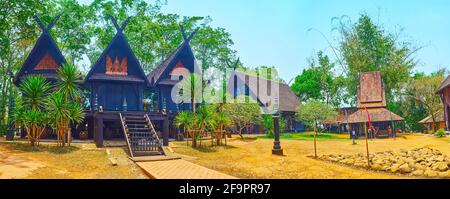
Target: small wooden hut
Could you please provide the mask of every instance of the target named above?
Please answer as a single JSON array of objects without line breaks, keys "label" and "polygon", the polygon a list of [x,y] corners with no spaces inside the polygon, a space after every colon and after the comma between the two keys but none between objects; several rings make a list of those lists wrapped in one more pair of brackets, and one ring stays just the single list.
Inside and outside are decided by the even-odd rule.
[{"label": "small wooden hut", "polygon": [[427,131],[430,131],[434,130],[434,126],[436,125],[437,129],[445,128],[444,112],[443,110],[439,110],[436,114],[435,121],[434,123],[433,120],[432,115],[430,115],[418,122],[418,123],[423,125],[425,126]]},{"label": "small wooden hut", "polygon": [[336,111],[339,114],[334,118],[324,122],[325,128],[328,132],[332,132],[339,133],[349,132],[349,128],[348,127],[347,122],[349,115],[350,115],[358,110],[358,108],[354,107],[345,107],[341,108],[337,108]]},{"label": "small wooden hut", "polygon": [[191,39],[193,38],[197,31],[192,32],[188,37],[184,31],[184,27],[180,25],[181,32],[183,37],[183,41],[166,59],[147,76],[149,89],[153,97],[153,107],[159,107],[159,109],[163,109],[169,112],[177,112],[183,110],[190,110],[191,106],[191,102],[185,102],[177,106],[177,104],[173,101],[171,93],[174,86],[181,81],[183,77],[186,77],[192,73],[200,74],[200,70],[196,63],[196,59],[190,44]]},{"label": "small wooden hut", "polygon": [[357,136],[365,136],[365,129],[368,128],[367,124],[370,116],[370,121],[375,129],[375,133],[371,137],[386,137],[393,136],[393,132],[395,132],[395,122],[404,120],[403,118],[392,112],[386,109],[386,102],[384,86],[382,81],[380,72],[362,72],[359,77],[360,79],[360,83],[357,89],[357,106],[358,110],[349,116],[348,121],[352,133],[354,130]]}]

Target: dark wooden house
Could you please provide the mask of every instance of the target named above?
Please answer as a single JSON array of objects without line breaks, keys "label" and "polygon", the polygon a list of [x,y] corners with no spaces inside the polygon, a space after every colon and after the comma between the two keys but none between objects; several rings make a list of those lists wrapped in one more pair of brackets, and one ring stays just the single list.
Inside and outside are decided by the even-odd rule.
[{"label": "dark wooden house", "polygon": [[144,90],[148,82],[144,71],[137,58],[134,54],[123,32],[126,26],[126,20],[120,28],[113,18],[112,20],[117,30],[117,33],[92,67],[85,79],[85,87],[91,90],[90,103],[92,109],[97,110],[101,107],[105,111],[142,111],[143,109],[142,103]]},{"label": "dark wooden house", "polygon": [[443,120],[445,125],[445,129],[448,131],[450,123],[449,117],[450,115],[450,74],[442,83],[438,89],[436,93],[439,95],[443,104],[444,112],[443,116]]},{"label": "dark wooden house", "polygon": [[91,69],[85,78],[84,87],[90,91],[90,108],[87,112],[86,124],[88,128],[89,136],[94,138],[96,145],[100,147],[105,145],[104,140],[126,140],[133,154],[137,151],[146,150],[152,148],[159,148],[152,145],[157,145],[156,140],[159,140],[156,134],[163,137],[164,144],[168,144],[168,120],[167,116],[159,112],[157,113],[144,110],[143,106],[144,92],[149,84],[145,73],[127,40],[124,33],[128,19],[119,27],[115,19],[111,17],[117,32],[116,34]]},{"label": "dark wooden house", "polygon": [[348,121],[351,131],[355,131],[358,136],[365,136],[364,129],[369,128],[368,123],[370,115],[370,120],[376,132],[375,134],[379,137],[391,136],[394,134],[389,134],[389,128],[393,133],[395,126],[395,122],[399,121],[403,121],[403,118],[394,113],[393,113],[386,109],[386,102],[384,86],[382,81],[380,72],[362,72],[360,75],[360,83],[357,89],[357,106],[358,110],[350,115]]},{"label": "dark wooden house", "polygon": [[[249,96],[261,106],[264,112],[269,113],[278,112],[285,121],[286,123],[286,132],[300,132],[305,130],[305,125],[295,119],[295,114],[300,103],[299,98],[295,95],[287,84],[282,83],[264,78],[257,75],[250,74],[236,70],[233,70],[227,81],[227,92],[231,94],[235,98],[241,95]],[[264,129],[260,127],[256,127],[249,131],[252,133],[261,133]]]},{"label": "dark wooden house", "polygon": [[336,117],[330,120],[324,122],[325,128],[328,132],[333,132],[340,133],[349,132],[348,123],[348,117],[359,109],[356,107],[344,107],[342,108],[337,108],[336,111],[338,114]]},{"label": "dark wooden house", "polygon": [[178,112],[182,110],[190,110],[191,106],[189,101],[183,104],[178,104],[173,101],[171,93],[174,86],[178,83],[185,77],[189,76],[192,73],[200,74],[201,72],[198,66],[197,67],[195,56],[189,43],[198,30],[196,30],[188,36],[184,33],[184,29],[180,26],[183,37],[183,41],[166,59],[147,76],[150,91],[153,97],[153,107],[170,112]]},{"label": "dark wooden house", "polygon": [[49,82],[54,83],[56,80],[57,75],[57,71],[66,61],[55,41],[52,37],[49,31],[55,24],[60,17],[60,16],[55,17],[52,21],[48,26],[44,26],[43,24],[37,16],[33,16],[39,26],[42,30],[42,32],[33,48],[23,64],[21,68],[14,78],[14,83],[17,87],[25,77],[29,75],[41,75],[45,77]]}]

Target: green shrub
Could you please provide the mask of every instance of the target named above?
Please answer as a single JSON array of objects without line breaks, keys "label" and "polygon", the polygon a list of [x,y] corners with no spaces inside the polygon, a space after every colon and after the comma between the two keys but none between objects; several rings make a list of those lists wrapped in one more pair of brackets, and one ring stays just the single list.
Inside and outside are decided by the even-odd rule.
[{"label": "green shrub", "polygon": [[442,128],[440,129],[439,130],[435,132],[435,136],[440,137],[445,137],[446,135],[446,133],[444,129]]}]

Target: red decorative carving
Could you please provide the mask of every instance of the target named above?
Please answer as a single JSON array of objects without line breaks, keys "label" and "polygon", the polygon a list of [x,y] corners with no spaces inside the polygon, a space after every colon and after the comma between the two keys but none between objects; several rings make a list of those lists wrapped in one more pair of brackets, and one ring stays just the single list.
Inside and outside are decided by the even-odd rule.
[{"label": "red decorative carving", "polygon": [[112,60],[110,56],[108,54],[106,57],[106,71],[105,73],[109,75],[125,75],[129,74],[127,72],[128,65],[127,67],[127,57],[122,58],[121,62],[119,62],[119,58],[117,57],[116,56],[113,63]]},{"label": "red decorative carving", "polygon": [[44,56],[35,67],[34,69],[37,70],[57,70],[59,67],[56,63],[55,61],[49,53],[47,52]]},{"label": "red decorative carving", "polygon": [[188,71],[185,67],[183,63],[180,61],[179,60],[172,71],[171,71],[170,75],[173,76],[186,76],[188,75]]}]

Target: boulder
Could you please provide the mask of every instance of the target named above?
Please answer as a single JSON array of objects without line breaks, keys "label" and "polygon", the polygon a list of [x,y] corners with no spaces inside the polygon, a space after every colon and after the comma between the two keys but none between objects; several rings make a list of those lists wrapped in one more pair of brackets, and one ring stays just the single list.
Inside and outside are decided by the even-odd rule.
[{"label": "boulder", "polygon": [[377,170],[383,170],[383,169],[382,165],[378,164],[372,164],[371,167],[372,169]]},{"label": "boulder", "polygon": [[438,176],[438,172],[437,172],[429,169],[425,171],[424,174],[425,176],[433,178]]},{"label": "boulder", "polygon": [[427,168],[421,164],[417,163],[415,163],[413,168],[416,170],[424,170]]},{"label": "boulder", "polygon": [[423,176],[424,174],[424,170],[416,170],[412,172],[412,175],[419,176]]},{"label": "boulder", "polygon": [[443,172],[439,172],[438,175],[439,177],[444,178],[450,178],[450,170]]},{"label": "boulder", "polygon": [[442,171],[440,172],[446,171],[448,170],[448,166],[447,163],[443,162],[437,162],[432,165],[432,169],[436,171]]},{"label": "boulder", "polygon": [[398,171],[400,166],[400,164],[394,164],[390,167],[390,171],[394,173]]},{"label": "boulder", "polygon": [[399,167],[400,174],[401,173],[405,174],[406,173],[410,173],[412,170],[407,163],[403,164]]}]

